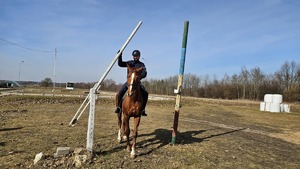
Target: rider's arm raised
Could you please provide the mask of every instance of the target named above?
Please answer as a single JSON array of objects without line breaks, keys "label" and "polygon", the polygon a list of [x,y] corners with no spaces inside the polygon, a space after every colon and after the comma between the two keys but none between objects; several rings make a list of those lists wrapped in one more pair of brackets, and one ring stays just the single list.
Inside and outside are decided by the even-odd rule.
[{"label": "rider's arm raised", "polygon": [[124,62],[122,59],[122,54],[121,54],[118,59],[118,65],[121,67],[127,67],[127,62]]}]

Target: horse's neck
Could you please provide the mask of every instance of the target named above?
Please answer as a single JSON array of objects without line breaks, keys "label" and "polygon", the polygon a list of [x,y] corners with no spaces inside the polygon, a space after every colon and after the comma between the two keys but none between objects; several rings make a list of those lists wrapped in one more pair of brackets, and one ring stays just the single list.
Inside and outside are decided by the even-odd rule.
[{"label": "horse's neck", "polygon": [[139,95],[141,94],[140,91],[140,86],[138,86],[134,92],[132,96],[128,96],[130,99],[135,101],[139,99]]}]

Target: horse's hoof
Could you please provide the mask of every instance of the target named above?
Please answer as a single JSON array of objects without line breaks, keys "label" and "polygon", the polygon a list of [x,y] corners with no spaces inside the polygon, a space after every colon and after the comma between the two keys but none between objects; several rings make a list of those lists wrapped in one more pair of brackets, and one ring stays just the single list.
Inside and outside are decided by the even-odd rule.
[{"label": "horse's hoof", "polygon": [[132,159],[136,157],[136,155],[130,154],[130,158]]},{"label": "horse's hoof", "polygon": [[124,149],[128,152],[130,152],[130,148],[128,148]]},{"label": "horse's hoof", "polygon": [[117,139],[119,140],[117,140],[120,145],[121,141],[122,140]]}]

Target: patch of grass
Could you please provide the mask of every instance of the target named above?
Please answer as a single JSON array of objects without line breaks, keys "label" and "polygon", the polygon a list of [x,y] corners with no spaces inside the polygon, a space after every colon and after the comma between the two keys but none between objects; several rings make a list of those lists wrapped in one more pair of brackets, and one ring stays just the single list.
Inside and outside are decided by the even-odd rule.
[{"label": "patch of grass", "polygon": [[[142,117],[137,141],[138,157],[134,159],[129,159],[129,153],[125,151],[125,143],[118,144],[116,139],[118,131],[114,100],[109,98],[99,98],[96,105],[94,136],[94,157],[91,163],[87,163],[82,167],[91,168],[278,168],[296,168],[300,162],[300,157],[296,156],[291,157],[291,154],[300,154],[300,147],[294,140],[300,139],[295,133],[299,133],[300,113],[278,113],[260,112],[258,102],[246,101],[233,101],[190,98],[183,98],[179,119],[178,132],[175,146],[170,145],[172,131],[175,100],[150,100],[147,107],[148,117]],[[41,168],[45,161],[41,161],[38,165],[33,166],[33,160],[36,154],[42,152],[54,163],[58,160],[63,160],[63,158],[56,159],[52,158],[58,146],[68,146],[72,149],[86,146],[88,112],[85,112],[74,127],[67,126],[82,102],[84,98],[32,96],[6,96],[0,98],[0,149],[0,168]],[[247,128],[258,131],[275,134],[282,133],[280,137],[248,132]],[[241,127],[242,129],[225,128],[226,126]],[[58,164],[57,168],[65,168],[66,166]],[[289,137],[289,141],[283,137]]]}]

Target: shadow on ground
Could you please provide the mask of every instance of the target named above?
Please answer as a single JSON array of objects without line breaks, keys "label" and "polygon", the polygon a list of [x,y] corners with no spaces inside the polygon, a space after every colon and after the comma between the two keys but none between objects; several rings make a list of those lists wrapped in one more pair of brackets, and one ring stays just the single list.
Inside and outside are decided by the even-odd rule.
[{"label": "shadow on ground", "polygon": [[0,132],[5,131],[9,131],[22,129],[24,127],[18,127],[14,128],[4,128],[0,129]]},{"label": "shadow on ground", "polygon": [[[140,156],[147,155],[151,154],[152,152],[161,148],[167,145],[171,144],[172,134],[172,130],[162,129],[157,129],[153,132],[148,134],[143,134],[138,136],[141,137],[148,137],[150,138],[137,143],[138,148],[139,147],[145,147],[143,148],[152,147],[147,151],[145,152],[140,154]],[[233,133],[244,129],[239,129],[237,130],[233,130],[225,132],[212,135],[202,138],[199,135],[207,130],[197,130],[184,132],[180,133],[180,132],[177,133],[176,144],[181,145],[196,143],[199,143],[207,139],[211,138],[225,135]],[[159,146],[154,146],[157,145]]]}]

